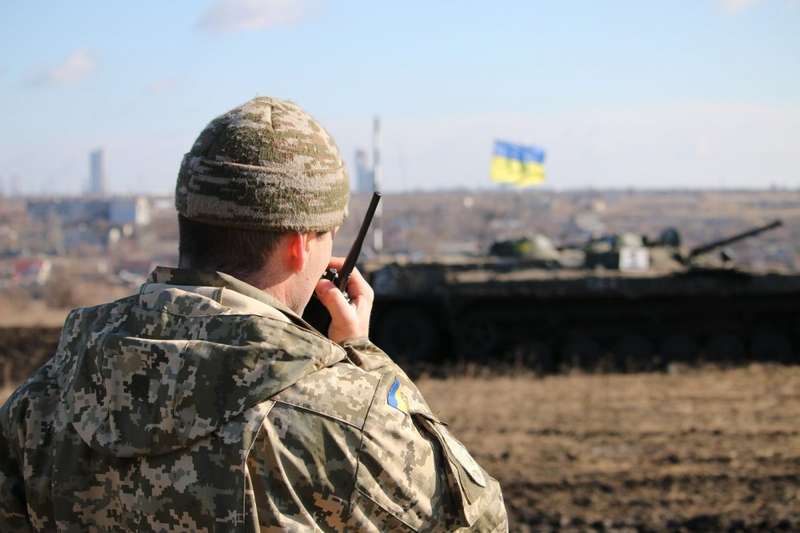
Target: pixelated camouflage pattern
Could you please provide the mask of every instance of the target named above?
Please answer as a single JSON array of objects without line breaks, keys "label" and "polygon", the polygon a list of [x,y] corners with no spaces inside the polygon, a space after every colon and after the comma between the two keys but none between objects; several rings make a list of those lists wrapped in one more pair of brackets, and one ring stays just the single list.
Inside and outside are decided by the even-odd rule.
[{"label": "pixelated camouflage pattern", "polygon": [[334,140],[311,116],[294,103],[270,97],[257,97],[215,119],[203,130],[182,162],[176,186],[175,201],[178,212],[189,219],[216,225],[253,229],[316,231],[327,231],[342,223],[346,215],[349,192],[349,177]]},{"label": "pixelated camouflage pattern", "polygon": [[[72,311],[66,322],[56,354],[11,396],[0,412],[0,531],[475,531],[508,531],[500,487],[469,455],[431,411],[414,384],[386,355],[365,338],[334,345],[270,295],[225,274],[158,268],[138,294],[109,304]],[[409,412],[391,407],[387,400],[390,388],[397,379]]]}]

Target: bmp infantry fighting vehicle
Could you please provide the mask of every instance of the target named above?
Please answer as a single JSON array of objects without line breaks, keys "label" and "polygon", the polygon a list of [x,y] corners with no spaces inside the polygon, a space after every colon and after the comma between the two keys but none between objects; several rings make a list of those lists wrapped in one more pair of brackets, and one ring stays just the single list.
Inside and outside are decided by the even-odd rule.
[{"label": "bmp infantry fighting vehicle", "polygon": [[594,239],[580,246],[557,247],[542,237],[497,243],[492,249],[493,256],[417,262],[396,261],[364,265],[376,294],[371,333],[379,346],[411,363],[447,359],[469,359],[493,363],[503,359],[523,364],[543,373],[573,368],[633,371],[657,369],[671,362],[770,360],[789,362],[797,352],[800,326],[800,274],[752,272],[735,267],[725,246],[782,225],[778,221],[687,250],[675,229],[667,229],[655,240],[631,234]]}]

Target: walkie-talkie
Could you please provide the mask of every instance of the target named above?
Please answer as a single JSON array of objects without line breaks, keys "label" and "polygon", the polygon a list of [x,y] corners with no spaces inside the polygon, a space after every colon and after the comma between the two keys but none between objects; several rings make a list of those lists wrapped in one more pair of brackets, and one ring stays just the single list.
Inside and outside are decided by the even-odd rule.
[{"label": "walkie-talkie", "polygon": [[[349,296],[346,291],[347,283],[359,257],[364,240],[381,198],[381,193],[374,192],[356,238],[351,247],[340,270],[333,268],[328,268],[322,278],[332,281],[349,302]],[[303,319],[323,334],[327,334],[331,319],[329,312],[314,293],[303,313]]]}]

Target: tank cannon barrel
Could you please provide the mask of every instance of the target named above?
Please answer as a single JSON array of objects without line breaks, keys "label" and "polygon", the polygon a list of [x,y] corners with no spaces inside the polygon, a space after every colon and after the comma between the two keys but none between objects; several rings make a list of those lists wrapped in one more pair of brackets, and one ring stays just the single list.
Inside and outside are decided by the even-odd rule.
[{"label": "tank cannon barrel", "polygon": [[707,243],[691,249],[686,257],[686,262],[690,261],[696,257],[704,254],[719,248],[779,227],[783,225],[782,220],[776,219],[770,223],[752,228],[743,232],[721,239]]}]

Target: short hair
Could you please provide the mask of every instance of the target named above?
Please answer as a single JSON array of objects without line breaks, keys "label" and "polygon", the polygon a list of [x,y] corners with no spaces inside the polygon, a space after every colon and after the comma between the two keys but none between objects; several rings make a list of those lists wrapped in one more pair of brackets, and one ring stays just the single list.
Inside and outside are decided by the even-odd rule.
[{"label": "short hair", "polygon": [[178,214],[179,230],[179,267],[207,271],[220,271],[239,278],[252,274],[261,270],[281,239],[287,232],[283,231],[256,229],[246,229],[217,226],[191,220]]}]

